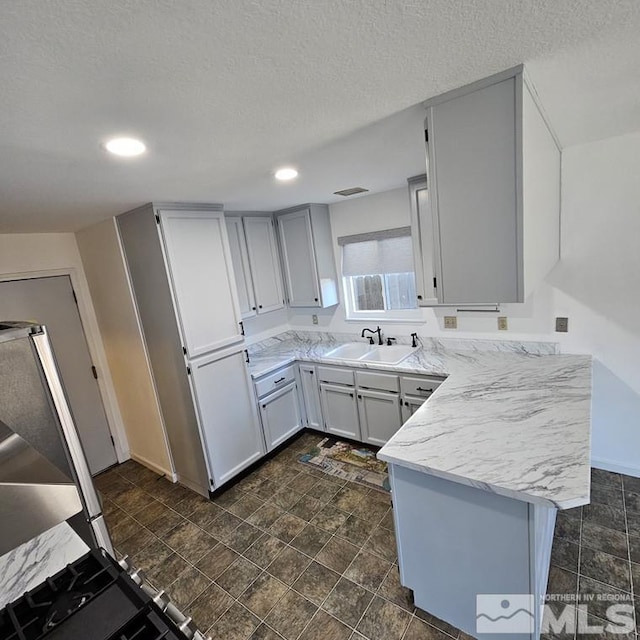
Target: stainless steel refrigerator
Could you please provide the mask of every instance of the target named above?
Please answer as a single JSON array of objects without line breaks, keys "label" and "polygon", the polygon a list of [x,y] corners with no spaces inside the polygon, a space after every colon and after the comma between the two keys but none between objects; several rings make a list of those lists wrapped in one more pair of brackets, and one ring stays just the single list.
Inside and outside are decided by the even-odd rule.
[{"label": "stainless steel refrigerator", "polygon": [[32,323],[0,321],[0,514],[0,555],[63,521],[67,522],[91,548],[102,547],[113,556],[113,550],[102,512],[101,504],[94,485],[59,374],[45,327]]}]

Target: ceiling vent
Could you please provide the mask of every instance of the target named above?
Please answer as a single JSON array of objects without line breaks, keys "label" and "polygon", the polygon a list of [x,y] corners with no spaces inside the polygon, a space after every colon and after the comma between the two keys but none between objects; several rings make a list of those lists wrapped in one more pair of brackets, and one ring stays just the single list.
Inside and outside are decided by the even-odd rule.
[{"label": "ceiling vent", "polygon": [[334,194],[346,197],[362,193],[368,192],[370,190],[360,187],[353,187],[334,192]]}]

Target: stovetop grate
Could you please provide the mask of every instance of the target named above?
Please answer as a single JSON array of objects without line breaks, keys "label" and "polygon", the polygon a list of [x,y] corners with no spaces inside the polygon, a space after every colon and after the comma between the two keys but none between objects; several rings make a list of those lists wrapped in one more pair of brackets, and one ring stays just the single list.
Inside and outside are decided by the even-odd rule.
[{"label": "stovetop grate", "polygon": [[93,550],[0,611],[0,640],[88,640],[184,640],[184,636],[179,633],[170,621],[158,614],[151,600],[113,560],[98,550]]}]

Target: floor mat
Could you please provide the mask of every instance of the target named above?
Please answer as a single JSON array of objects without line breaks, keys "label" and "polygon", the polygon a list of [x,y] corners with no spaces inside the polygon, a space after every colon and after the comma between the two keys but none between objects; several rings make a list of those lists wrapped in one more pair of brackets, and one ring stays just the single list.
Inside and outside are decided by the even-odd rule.
[{"label": "floor mat", "polygon": [[299,462],[317,468],[330,475],[386,492],[390,491],[390,486],[386,462],[377,459],[375,451],[364,446],[356,446],[334,438],[329,437],[321,440],[307,452],[300,456]]}]

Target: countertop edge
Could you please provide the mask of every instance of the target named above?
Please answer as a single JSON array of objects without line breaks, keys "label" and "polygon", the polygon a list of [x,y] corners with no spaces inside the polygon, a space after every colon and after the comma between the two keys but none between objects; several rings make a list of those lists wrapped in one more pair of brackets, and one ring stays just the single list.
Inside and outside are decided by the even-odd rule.
[{"label": "countertop edge", "polygon": [[546,507],[553,507],[559,510],[565,510],[589,504],[591,495],[577,497],[569,499],[556,501],[537,496],[485,482],[439,470],[398,459],[393,456],[378,453],[377,457],[389,464],[403,467],[417,473],[421,473],[493,493],[498,495],[533,504],[539,504]]}]

